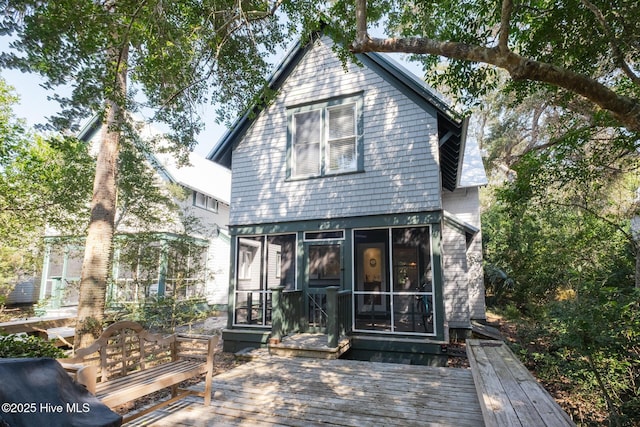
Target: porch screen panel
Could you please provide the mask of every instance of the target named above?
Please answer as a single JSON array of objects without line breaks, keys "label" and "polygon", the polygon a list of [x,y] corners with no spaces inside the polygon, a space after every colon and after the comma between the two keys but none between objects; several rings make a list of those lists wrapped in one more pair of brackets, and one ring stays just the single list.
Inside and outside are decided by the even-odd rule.
[{"label": "porch screen panel", "polygon": [[234,318],[235,324],[255,324],[262,325],[265,321],[265,305],[266,301],[265,288],[262,278],[263,274],[263,259],[264,237],[260,236],[254,237],[239,237],[238,242],[236,273],[236,284]]},{"label": "porch screen panel", "polygon": [[169,243],[169,250],[167,260],[167,265],[166,290],[167,294],[181,298],[204,297],[205,294],[207,253],[208,247],[180,240]]},{"label": "porch screen panel", "polygon": [[391,309],[389,263],[389,229],[373,229],[371,230],[355,230],[354,249],[355,284],[353,301],[355,317],[355,328],[361,330],[385,332],[390,332],[392,327],[391,316]]},{"label": "porch screen panel", "polygon": [[362,229],[354,231],[354,259],[355,281],[353,295],[353,305],[356,330],[384,333],[393,333],[415,335],[435,335],[435,326],[434,293],[432,275],[431,230],[429,225],[414,227],[398,227],[379,229]]},{"label": "porch screen panel", "polygon": [[74,247],[69,247],[68,253],[66,270],[64,279],[64,290],[61,302],[62,306],[72,306],[78,304],[79,296],[79,288],[84,252],[84,248]]},{"label": "porch screen panel", "polygon": [[268,288],[272,289],[276,287],[284,286],[286,290],[292,290],[296,289],[295,279],[296,279],[296,234],[267,236],[267,255],[268,261],[267,274]]},{"label": "porch screen panel", "polygon": [[340,245],[329,244],[327,245],[313,245],[309,246],[308,254],[309,276],[309,285],[313,287],[336,286],[340,286],[341,282],[341,270]]},{"label": "porch screen panel", "polygon": [[412,228],[398,228],[392,229],[393,254],[393,283],[394,331],[399,333],[403,332],[425,334],[433,334],[435,330],[434,324],[433,290],[431,256],[430,227],[414,227]]},{"label": "porch screen panel", "polygon": [[321,126],[321,109],[300,113],[294,115],[293,154],[293,176],[311,176],[320,174],[320,164]]}]

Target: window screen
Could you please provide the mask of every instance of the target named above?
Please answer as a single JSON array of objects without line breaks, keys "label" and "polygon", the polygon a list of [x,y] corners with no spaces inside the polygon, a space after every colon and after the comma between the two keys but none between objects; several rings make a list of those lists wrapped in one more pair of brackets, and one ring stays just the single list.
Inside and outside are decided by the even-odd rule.
[{"label": "window screen", "polygon": [[295,114],[294,119],[295,126],[294,131],[294,175],[300,176],[313,175],[318,175],[320,172],[320,155],[321,133],[321,109],[312,111]]}]

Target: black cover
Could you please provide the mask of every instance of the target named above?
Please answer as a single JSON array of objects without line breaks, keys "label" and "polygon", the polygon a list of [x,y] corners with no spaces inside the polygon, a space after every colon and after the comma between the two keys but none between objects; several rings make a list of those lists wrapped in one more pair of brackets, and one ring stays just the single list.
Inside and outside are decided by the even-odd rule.
[{"label": "black cover", "polygon": [[111,410],[83,387],[75,382],[56,360],[48,358],[0,359],[0,426],[23,427],[43,427],[47,426],[76,427],[122,426],[122,417]]}]

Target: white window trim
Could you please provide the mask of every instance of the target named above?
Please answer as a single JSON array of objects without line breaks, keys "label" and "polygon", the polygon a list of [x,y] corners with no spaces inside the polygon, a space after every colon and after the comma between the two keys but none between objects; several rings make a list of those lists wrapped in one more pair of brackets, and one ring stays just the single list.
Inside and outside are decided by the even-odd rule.
[{"label": "white window trim", "polygon": [[[207,195],[203,193],[193,190],[193,206],[212,212],[217,213],[219,208],[219,201],[213,197]],[[199,201],[201,197],[205,201],[203,202]]]},{"label": "white window trim", "polygon": [[[364,165],[362,146],[363,123],[362,118],[363,101],[362,94],[357,94],[299,107],[291,107],[288,113],[289,117],[288,124],[289,128],[288,135],[288,142],[289,152],[288,157],[287,178],[292,180],[316,178],[363,171]],[[320,111],[320,143],[318,159],[319,163],[317,173],[301,174],[296,173],[296,115],[312,112],[313,111]],[[354,135],[340,139],[354,138],[354,157],[349,166],[330,170],[330,160],[329,121],[330,111],[348,106],[352,106],[354,113]]]}]

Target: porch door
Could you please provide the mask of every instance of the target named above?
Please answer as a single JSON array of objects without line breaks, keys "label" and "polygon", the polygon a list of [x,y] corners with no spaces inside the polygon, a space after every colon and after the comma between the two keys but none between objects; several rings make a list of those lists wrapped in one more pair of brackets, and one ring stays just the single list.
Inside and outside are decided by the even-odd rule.
[{"label": "porch door", "polygon": [[384,243],[362,243],[357,245],[357,264],[358,262],[356,290],[368,293],[358,295],[358,312],[371,312],[373,311],[382,312],[386,310],[385,303],[385,297],[382,293],[387,289],[386,278],[386,252]]}]

